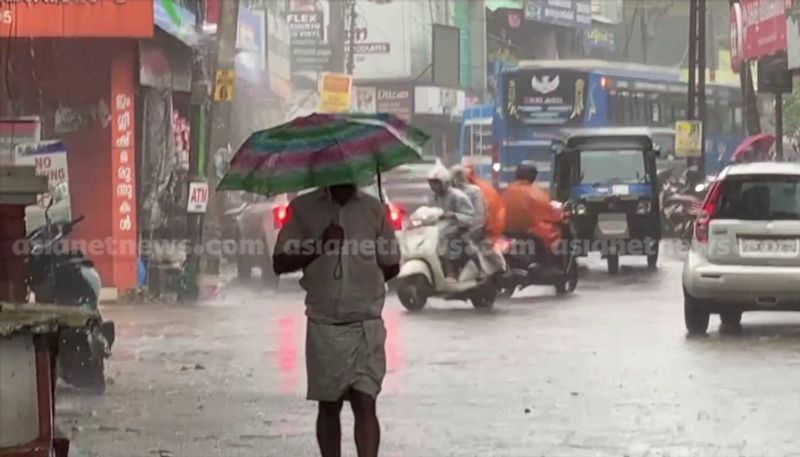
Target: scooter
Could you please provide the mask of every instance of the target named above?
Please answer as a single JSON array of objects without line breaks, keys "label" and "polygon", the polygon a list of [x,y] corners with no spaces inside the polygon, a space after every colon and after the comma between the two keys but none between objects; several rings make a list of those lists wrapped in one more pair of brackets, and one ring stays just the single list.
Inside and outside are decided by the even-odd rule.
[{"label": "scooter", "polygon": [[[45,211],[45,225],[28,234],[29,252],[27,259],[28,276],[27,281],[28,290],[35,295],[35,302],[80,307],[99,314],[98,307],[101,279],[92,262],[79,250],[69,250],[61,240],[72,232],[73,227],[83,220],[84,215],[65,223],[53,224],[48,216],[52,201]],[[115,339],[115,327],[113,321],[104,321],[98,328],[61,331],[57,368],[58,375],[67,383],[79,388],[85,388],[96,394],[105,393],[104,360],[110,356],[110,351]]]},{"label": "scooter", "polygon": [[489,309],[493,307],[497,293],[496,279],[506,270],[505,261],[497,248],[478,249],[476,254],[470,258],[460,270],[457,281],[447,280],[444,274],[438,248],[440,233],[449,223],[440,219],[443,214],[442,209],[422,206],[409,216],[410,225],[397,235],[402,255],[401,267],[397,280],[397,291],[401,304],[410,311],[417,311],[423,309],[430,297],[439,297],[449,300],[469,300],[475,308]]}]

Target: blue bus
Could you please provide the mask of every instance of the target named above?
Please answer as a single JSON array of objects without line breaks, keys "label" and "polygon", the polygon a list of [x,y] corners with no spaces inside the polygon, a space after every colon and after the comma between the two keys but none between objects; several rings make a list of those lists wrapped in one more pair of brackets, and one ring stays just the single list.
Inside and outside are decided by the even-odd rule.
[{"label": "blue bus", "polygon": [[[681,72],[677,69],[589,60],[521,62],[514,68],[498,75],[495,107],[492,121],[493,146],[490,150],[491,176],[496,186],[503,187],[511,181],[517,164],[526,159],[538,163],[541,185],[549,185],[553,139],[559,138],[565,129],[586,127],[651,126],[662,149],[662,157],[668,157],[674,150],[674,133],[670,133],[676,121],[686,119],[687,84],[681,81]],[[729,156],[744,137],[741,94],[738,87],[709,84],[707,88],[706,129],[706,166],[709,173],[718,171],[720,158]]]}]

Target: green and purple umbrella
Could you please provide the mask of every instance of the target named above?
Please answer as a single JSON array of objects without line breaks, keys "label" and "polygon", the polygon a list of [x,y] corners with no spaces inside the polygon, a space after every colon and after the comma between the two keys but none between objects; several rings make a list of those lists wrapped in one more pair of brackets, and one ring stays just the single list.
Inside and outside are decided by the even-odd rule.
[{"label": "green and purple umbrella", "polygon": [[358,115],[342,115],[312,114],[273,128],[254,133],[245,142],[233,157],[228,171],[218,185],[217,190],[244,191],[271,196],[283,193],[347,183],[362,183],[375,175],[403,164],[421,160],[421,149],[430,136],[390,114]]}]

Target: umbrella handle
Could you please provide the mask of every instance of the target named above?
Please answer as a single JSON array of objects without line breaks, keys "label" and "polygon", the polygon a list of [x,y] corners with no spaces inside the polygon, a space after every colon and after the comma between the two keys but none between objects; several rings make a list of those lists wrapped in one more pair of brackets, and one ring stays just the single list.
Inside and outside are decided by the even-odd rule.
[{"label": "umbrella handle", "polygon": [[379,198],[382,204],[385,204],[383,193],[381,174],[380,167],[379,165],[376,165],[376,177],[378,190]]}]

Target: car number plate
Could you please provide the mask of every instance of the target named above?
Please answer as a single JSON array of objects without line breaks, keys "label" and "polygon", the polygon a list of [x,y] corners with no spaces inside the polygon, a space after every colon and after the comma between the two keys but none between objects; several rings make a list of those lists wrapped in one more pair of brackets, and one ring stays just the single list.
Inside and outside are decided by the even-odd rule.
[{"label": "car number plate", "polygon": [[740,240],[740,251],[742,255],[780,257],[794,257],[798,255],[798,247],[800,244],[800,240],[796,239],[751,239],[745,238]]}]

